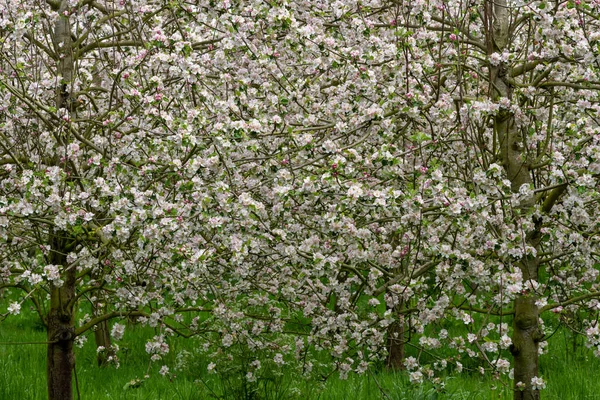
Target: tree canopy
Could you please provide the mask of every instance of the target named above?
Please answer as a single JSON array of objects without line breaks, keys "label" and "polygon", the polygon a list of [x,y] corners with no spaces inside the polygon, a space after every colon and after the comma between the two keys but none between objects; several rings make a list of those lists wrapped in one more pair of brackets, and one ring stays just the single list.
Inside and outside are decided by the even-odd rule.
[{"label": "tree canopy", "polygon": [[[390,0],[298,1],[134,1],[4,1],[0,6],[0,180],[0,287],[15,287],[32,301],[49,329],[49,341],[71,343],[100,322],[127,316],[164,329],[149,348],[155,359],[168,350],[167,334],[202,335],[217,349],[237,343],[271,351],[278,361],[301,359],[303,370],[312,370],[311,349],[326,350],[331,356],[330,370],[363,372],[384,354],[393,326],[401,326],[411,344],[434,354],[438,348],[452,349],[429,363],[412,357],[404,362],[416,383],[441,371],[461,370],[466,358],[478,359],[483,370],[515,378],[515,398],[538,398],[542,384],[536,359],[546,335],[540,313],[585,310],[589,345],[600,346],[598,318],[600,111],[600,3],[593,1],[394,1]],[[75,316],[79,301],[103,302],[103,311],[91,316]],[[448,320],[467,325],[468,334],[447,329]],[[19,313],[22,302],[10,303],[7,313]],[[180,315],[195,314],[191,325]]]}]

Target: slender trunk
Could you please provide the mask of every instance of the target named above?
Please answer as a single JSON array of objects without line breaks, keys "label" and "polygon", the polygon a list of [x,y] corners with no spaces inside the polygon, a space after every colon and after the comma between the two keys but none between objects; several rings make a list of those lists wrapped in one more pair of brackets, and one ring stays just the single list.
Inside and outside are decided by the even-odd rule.
[{"label": "slender trunk", "polygon": [[[51,247],[50,259],[54,265],[60,266],[62,286],[51,285],[50,302],[50,308],[48,316],[48,337],[47,366],[48,400],[73,400],[72,376],[75,364],[75,358],[73,350],[75,335],[75,317],[74,312],[75,304],[76,268],[68,268],[66,260],[67,249],[66,242],[68,236],[67,232],[54,232],[50,231],[49,236]],[[52,37],[55,52],[58,56],[57,65],[57,75],[62,79],[56,91],[56,109],[69,108],[69,88],[72,83],[74,63],[68,7],[69,0],[59,0],[55,9],[58,13]]]},{"label": "slender trunk", "polygon": [[[538,343],[542,336],[539,329],[537,299],[534,292],[528,292],[516,297],[514,302],[515,312],[513,324],[513,346],[511,350],[514,360],[514,400],[540,400],[539,390],[534,390],[532,383],[533,377],[539,377],[538,364]],[[520,132],[514,128],[512,115],[504,115],[500,113],[496,120],[496,134],[498,135],[504,167],[511,182],[513,191],[517,192],[522,185],[529,185],[533,184],[521,147]],[[527,256],[517,265],[521,271],[524,285],[533,284],[538,281],[539,261],[537,257]],[[533,230],[528,232],[525,242],[539,252],[540,234],[540,222],[534,218],[535,226]],[[534,205],[534,198],[522,200],[519,206],[522,214],[528,213]]]},{"label": "slender trunk", "polygon": [[[539,376],[538,351],[538,343],[542,336],[539,326],[535,292],[524,293],[515,299],[514,304],[515,310],[511,351],[514,358],[514,400],[540,400],[540,392],[532,386],[532,379]],[[521,129],[515,126],[515,119],[511,109],[501,109],[496,115],[494,123],[494,132],[499,149],[493,149],[499,153],[503,167],[511,184],[512,191],[517,193],[523,185],[534,187],[529,167]],[[488,35],[488,57],[493,52],[502,53],[510,44],[510,13],[506,0],[487,1],[485,9]],[[497,65],[490,65],[490,97],[496,102],[503,98],[513,101],[512,88],[509,82],[510,71],[504,62]],[[534,256],[525,256],[518,265],[521,271],[524,284],[538,282],[539,260]],[[527,235],[525,242],[537,251],[540,243],[540,221],[534,217],[535,226]],[[521,200],[518,206],[520,215],[527,215],[535,205],[535,197],[532,195]]]},{"label": "slender trunk", "polygon": [[[98,366],[105,366],[109,363],[109,359],[115,355],[112,345],[109,328],[108,322],[106,320],[96,325],[96,329],[94,332],[96,347],[97,349],[101,348],[105,349],[97,352],[97,360]],[[99,315],[102,313],[96,303],[94,315]]]},{"label": "slender trunk", "polygon": [[[48,400],[73,400],[72,377],[75,361],[73,349],[75,335],[75,325],[74,304],[76,276],[76,268],[70,268],[63,272],[62,278],[64,281],[60,287],[53,284],[51,288],[50,299],[50,308],[47,319],[48,323],[47,337],[49,342],[47,352],[47,368]],[[51,259],[54,265],[65,268],[66,262],[63,239],[51,232],[50,236],[52,245]]]},{"label": "slender trunk", "polygon": [[386,360],[386,367],[391,370],[399,370],[404,369],[405,351],[405,325],[403,317],[400,315],[400,319],[392,324],[388,329],[387,346],[388,354]]},{"label": "slender trunk", "polygon": [[54,49],[59,58],[57,62],[57,73],[62,79],[57,88],[56,93],[56,108],[59,109],[63,108],[72,109],[72,101],[70,89],[73,82],[74,66],[74,62],[69,14],[68,0],[61,0],[57,11],[59,15],[55,24],[53,35],[53,39]]}]

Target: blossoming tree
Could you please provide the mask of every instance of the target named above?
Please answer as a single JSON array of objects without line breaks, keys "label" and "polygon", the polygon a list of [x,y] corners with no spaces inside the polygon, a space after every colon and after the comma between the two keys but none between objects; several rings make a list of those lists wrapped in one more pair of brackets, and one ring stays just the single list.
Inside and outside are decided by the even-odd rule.
[{"label": "blossoming tree", "polygon": [[[189,297],[199,298],[197,282],[186,281],[178,256],[192,248],[191,258],[197,263],[210,248],[210,236],[217,223],[207,224],[205,228],[188,230],[181,221],[219,218],[208,212],[221,199],[207,188],[213,183],[224,193],[214,146],[211,151],[209,142],[199,143],[200,132],[193,129],[195,117],[204,122],[210,112],[198,115],[199,99],[192,94],[198,79],[183,76],[200,61],[207,46],[218,40],[215,29],[197,26],[185,31],[172,19],[175,12],[183,22],[187,10],[147,3],[137,5],[108,2],[49,1],[45,2],[5,2],[2,6],[2,45],[0,89],[4,100],[2,114],[2,278],[1,286],[19,289],[32,301],[48,330],[48,390],[50,399],[72,399],[71,380],[74,363],[73,341],[92,328],[100,326],[106,343],[106,321],[121,316],[142,317],[153,326]],[[147,348],[157,359],[168,350],[161,335]],[[77,320],[75,312],[83,301],[94,305],[94,314]],[[22,300],[9,304],[8,313],[19,313]],[[170,306],[164,302],[163,294],[172,293]],[[116,325],[113,332],[122,335],[122,325]]]},{"label": "blossoming tree", "polygon": [[[218,349],[237,343],[272,351],[276,365],[297,358],[304,373],[311,371],[310,348],[323,349],[332,355],[331,367],[343,376],[352,371],[362,372],[388,348],[391,363],[403,363],[416,383],[441,371],[460,371],[469,358],[497,376],[514,376],[515,399],[537,399],[544,382],[538,370],[538,356],[546,335],[540,317],[543,311],[586,310],[589,345],[598,346],[598,199],[600,163],[598,48],[599,6],[596,2],[424,1],[221,1],[195,5],[179,1],[63,1],[6,1],[1,8],[2,178],[0,200],[2,287],[18,288],[33,303],[48,327],[48,379],[50,399],[70,399],[74,341],[88,330],[114,318],[131,315],[168,333],[205,334]],[[167,336],[159,335],[146,347],[156,360],[168,350]],[[94,315],[78,320],[74,312],[83,300],[95,305]],[[425,350],[404,360],[403,344]],[[186,324],[180,313],[205,314]],[[18,313],[22,302],[14,302],[6,312]],[[452,329],[457,320],[465,329]]]}]

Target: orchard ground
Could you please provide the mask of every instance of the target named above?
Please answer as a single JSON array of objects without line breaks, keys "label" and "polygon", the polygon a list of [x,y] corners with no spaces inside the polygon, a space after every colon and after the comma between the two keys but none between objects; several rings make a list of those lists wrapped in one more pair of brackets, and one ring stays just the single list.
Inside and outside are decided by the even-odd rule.
[{"label": "orchard ground", "polygon": [[[376,368],[362,376],[352,375],[345,381],[333,376],[324,382],[300,381],[284,368],[282,376],[274,376],[260,380],[254,385],[242,387],[238,369],[228,376],[208,373],[207,366],[210,361],[194,354],[199,342],[194,339],[170,338],[171,350],[163,361],[171,368],[165,376],[159,374],[160,364],[151,363],[144,349],[147,339],[156,334],[153,329],[129,325],[120,343],[120,367],[97,367],[93,335],[76,354],[77,385],[81,399],[161,399],[170,400],[217,399],[319,399],[323,400],[368,399],[488,399],[512,399],[511,387],[474,373],[448,378],[443,388],[427,383],[417,386],[410,384],[407,374],[402,372],[394,373]],[[41,400],[47,398],[45,373],[46,349],[44,345],[10,345],[6,342],[44,342],[46,333],[34,315],[25,313],[18,317],[5,320],[0,327],[0,399]],[[561,328],[549,342],[547,354],[540,358],[541,371],[548,387],[541,392],[544,399],[580,400],[600,398],[600,381],[594,377],[594,371],[600,370],[600,362],[584,345],[581,337],[574,346],[572,333]],[[184,362],[177,355],[186,350],[189,355]]]}]

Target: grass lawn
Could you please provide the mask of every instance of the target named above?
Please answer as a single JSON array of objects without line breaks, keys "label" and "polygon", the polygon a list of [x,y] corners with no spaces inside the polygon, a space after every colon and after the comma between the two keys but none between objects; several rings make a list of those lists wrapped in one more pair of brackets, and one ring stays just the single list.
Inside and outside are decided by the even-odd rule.
[{"label": "grass lawn", "polygon": [[[192,350],[196,342],[192,340],[178,339],[170,340],[171,350],[165,361],[175,376],[167,377],[158,374],[161,363],[149,364],[149,358],[144,349],[146,339],[156,333],[150,328],[129,327],[120,343],[120,368],[109,367],[97,368],[93,334],[83,348],[76,349],[77,359],[76,374],[81,399],[90,400],[100,399],[179,400],[222,398],[223,394],[229,393],[229,398],[241,398],[241,393],[233,394],[227,384],[220,380],[218,375],[209,375],[206,370],[209,360],[198,360],[182,370],[174,370],[180,350]],[[296,389],[291,389],[290,381],[284,378],[258,390],[256,399],[300,399],[331,400],[362,399],[429,399],[498,400],[511,399],[511,389],[490,378],[465,374],[449,378],[443,390],[428,383],[418,386],[410,385],[404,373],[378,372],[362,376],[350,375],[348,380],[343,381],[334,376],[325,383],[307,382],[295,383]],[[45,333],[35,317],[8,318],[0,324],[0,400],[46,400],[46,379],[45,375],[46,349],[44,345],[12,345],[5,342],[45,341]],[[549,343],[549,352],[540,358],[540,369],[549,386],[542,392],[543,399],[570,400],[600,399],[600,379],[596,376],[600,369],[600,362],[581,343],[574,352],[569,333],[559,331]],[[142,380],[141,384],[127,387],[127,383],[137,378]],[[144,379],[144,375],[150,375],[150,379]]]}]

